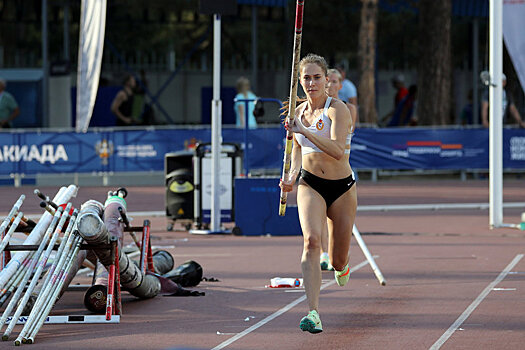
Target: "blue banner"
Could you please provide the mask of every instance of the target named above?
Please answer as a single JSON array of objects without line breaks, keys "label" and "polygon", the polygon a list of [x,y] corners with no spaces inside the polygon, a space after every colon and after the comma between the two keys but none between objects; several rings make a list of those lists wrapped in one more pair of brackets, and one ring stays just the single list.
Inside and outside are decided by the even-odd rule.
[{"label": "blue banner", "polygon": [[[178,129],[115,130],[101,128],[94,132],[79,134],[72,132],[0,132],[0,175],[9,175],[14,173],[30,175],[37,174],[69,173],[162,171],[164,167],[164,154],[195,147],[197,142],[211,142],[211,133],[208,126],[191,129]],[[488,169],[489,142],[487,129],[425,129],[421,128],[369,129],[358,129],[353,137],[350,161],[354,168],[404,169]],[[278,169],[282,168],[284,130],[280,127],[263,128],[246,130],[226,126],[223,130],[223,142],[247,145],[244,149],[245,169]],[[503,165],[505,169],[525,169],[525,129],[503,129]]]},{"label": "blue banner", "polygon": [[[489,142],[487,129],[423,129],[397,128],[395,129],[357,129],[353,139],[350,158],[352,166],[356,168],[405,169],[488,169]],[[520,166],[525,168],[525,162]],[[504,133],[511,131],[506,129]],[[523,131],[517,130],[524,135]]]}]

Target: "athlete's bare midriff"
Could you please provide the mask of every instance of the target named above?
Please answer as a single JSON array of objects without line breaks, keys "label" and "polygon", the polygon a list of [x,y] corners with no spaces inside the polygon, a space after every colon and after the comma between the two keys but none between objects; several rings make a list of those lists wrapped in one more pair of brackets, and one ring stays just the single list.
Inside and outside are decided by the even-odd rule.
[{"label": "athlete's bare midriff", "polygon": [[345,154],[340,160],[338,160],[322,152],[317,152],[311,153],[302,156],[302,168],[317,176],[325,179],[334,180],[345,178],[352,174],[352,170],[349,161],[349,155]]}]

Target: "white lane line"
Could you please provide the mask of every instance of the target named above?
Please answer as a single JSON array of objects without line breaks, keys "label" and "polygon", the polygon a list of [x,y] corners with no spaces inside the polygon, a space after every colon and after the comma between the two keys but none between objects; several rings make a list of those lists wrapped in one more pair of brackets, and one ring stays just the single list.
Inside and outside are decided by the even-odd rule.
[{"label": "white lane line", "polygon": [[[304,295],[299,298],[295,300],[279,310],[268,316],[262,320],[238,334],[218,345],[211,350],[219,350],[224,348],[248,334],[259,328],[269,322],[283,314],[291,309],[306,299],[306,295]],[[350,269],[351,273],[356,271],[365,266],[368,265],[368,261],[366,260]],[[336,283],[334,279],[329,282],[322,285],[320,289],[322,290]],[[379,256],[374,256],[375,259]]]},{"label": "white lane line", "polygon": [[497,278],[486,287],[480,294],[467,308],[458,318],[448,329],[428,350],[436,350],[440,348],[452,335],[459,327],[470,315],[497,284],[501,282],[515,265],[523,258],[524,254],[518,254],[504,270],[499,274]]},{"label": "white lane line", "polygon": [[[463,209],[474,209],[485,210],[489,208],[489,203],[479,202],[481,203],[445,203],[423,204],[404,204],[382,205],[362,205],[358,206],[357,211],[376,211],[421,210],[440,210]],[[159,211],[139,211],[127,212],[128,217],[166,217],[166,213],[164,209]],[[522,208],[525,206],[525,202],[508,202],[503,204],[503,208]],[[25,216],[33,220],[38,219],[42,216],[42,213],[35,213],[33,214],[28,214]]]}]

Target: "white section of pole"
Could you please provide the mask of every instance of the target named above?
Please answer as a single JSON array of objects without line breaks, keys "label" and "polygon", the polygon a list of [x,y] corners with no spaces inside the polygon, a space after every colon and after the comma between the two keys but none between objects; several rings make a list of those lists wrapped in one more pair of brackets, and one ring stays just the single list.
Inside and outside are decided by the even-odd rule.
[{"label": "white section of pole", "polygon": [[222,147],[222,133],[221,129],[222,121],[222,105],[220,97],[221,73],[221,18],[219,14],[214,14],[214,45],[213,68],[213,90],[212,113],[212,133],[211,137],[212,149],[212,192],[211,215],[211,231],[216,232],[220,231],[221,218],[220,197],[220,155]]},{"label": "white section of pole", "polygon": [[34,290],[38,282],[46,264],[59,237],[65,223],[69,216],[68,214],[71,208],[72,204],[68,203],[63,214],[61,216],[58,224],[52,234],[45,250],[39,259],[29,285],[22,299],[18,302],[17,308],[9,325],[1,339],[6,340],[10,336],[16,324],[16,320],[20,317]]},{"label": "white section of pole", "polygon": [[503,167],[502,154],[502,95],[503,91],[502,86],[502,63],[503,49],[502,20],[502,0],[490,0],[489,31],[489,44],[490,48],[489,57],[489,70],[491,78],[491,83],[489,86],[489,103],[490,107],[489,116],[490,119],[489,126],[489,223],[491,228],[500,227],[503,221],[502,196],[503,185],[502,176]]},{"label": "white section of pole", "polygon": [[[23,338],[29,331],[32,327],[37,317],[36,315],[42,312],[43,307],[41,306],[49,302],[49,297],[53,290],[56,288],[59,272],[65,262],[71,248],[75,235],[71,233],[75,223],[78,212],[76,209],[70,219],[68,226],[61,242],[55,258],[50,269],[49,269],[44,282],[42,282],[42,287],[38,296],[32,307],[28,320],[19,335],[19,338]],[[55,299],[52,299],[54,305]]]},{"label": "white section of pole", "polygon": [[39,314],[36,321],[31,327],[29,336],[26,338],[28,344],[33,344],[36,336],[38,332],[42,326],[45,322],[52,308],[56,302],[59,294],[65,282],[73,264],[73,262],[78,254],[82,238],[77,236],[74,240],[74,247],[72,251],[68,254],[66,263],[61,270],[59,277],[58,284],[54,290],[52,296],[48,300],[42,313]]},{"label": "white section of pole", "polygon": [[[10,261],[0,273],[0,289],[4,288],[5,284],[6,284],[29,254],[29,251],[20,251],[13,256]],[[37,224],[26,239],[24,243],[29,245],[38,244],[46,231],[52,220],[53,216],[47,212],[44,213]],[[72,185],[67,188],[63,187],[59,190],[53,201],[58,204],[62,204],[70,199],[73,194],[76,196],[76,186]],[[70,187],[74,186],[74,188]]]},{"label": "white section of pole", "polygon": [[386,281],[381,271],[376,263],[374,258],[368,249],[358,230],[356,225],[354,223],[353,227],[352,232],[360,247],[362,251],[369,263],[376,277],[381,285],[386,285]]}]

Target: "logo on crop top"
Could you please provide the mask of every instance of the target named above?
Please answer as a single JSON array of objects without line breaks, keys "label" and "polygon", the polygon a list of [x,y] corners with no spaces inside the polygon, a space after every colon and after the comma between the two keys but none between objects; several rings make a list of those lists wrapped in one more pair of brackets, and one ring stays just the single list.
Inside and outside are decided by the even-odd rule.
[{"label": "logo on crop top", "polygon": [[323,119],[319,119],[319,120],[316,124],[317,131],[318,129],[319,131],[323,129],[324,125],[323,121],[321,120]]}]

